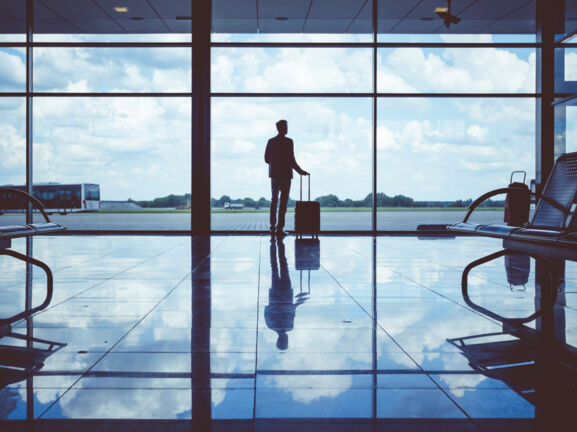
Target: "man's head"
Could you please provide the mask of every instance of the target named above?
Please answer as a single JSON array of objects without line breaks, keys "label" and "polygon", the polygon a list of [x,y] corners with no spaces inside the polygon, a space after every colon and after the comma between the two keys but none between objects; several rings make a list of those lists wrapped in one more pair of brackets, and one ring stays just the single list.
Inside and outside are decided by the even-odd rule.
[{"label": "man's head", "polygon": [[286,135],[288,131],[288,125],[286,120],[279,120],[276,124],[277,131],[282,135]]}]

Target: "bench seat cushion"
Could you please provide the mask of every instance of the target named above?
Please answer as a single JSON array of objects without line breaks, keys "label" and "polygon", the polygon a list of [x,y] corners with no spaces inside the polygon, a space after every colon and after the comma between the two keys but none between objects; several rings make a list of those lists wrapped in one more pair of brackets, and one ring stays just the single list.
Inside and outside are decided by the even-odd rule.
[{"label": "bench seat cushion", "polygon": [[577,233],[569,233],[571,234],[564,235],[559,238],[558,242],[563,245],[567,245],[575,247],[577,247]]},{"label": "bench seat cushion", "polygon": [[556,243],[558,239],[562,234],[562,232],[555,230],[550,230],[531,228],[521,229],[514,233],[513,238],[516,239],[524,239],[534,241],[540,241],[550,243]]},{"label": "bench seat cushion", "polygon": [[476,233],[476,229],[482,225],[478,224],[470,223],[466,223],[460,222],[462,223],[458,223],[451,225],[447,226],[448,231],[455,231],[460,232],[469,233],[473,234]]},{"label": "bench seat cushion", "polygon": [[45,232],[60,231],[65,229],[65,227],[60,224],[51,222],[49,223],[43,223],[33,224],[27,225],[34,228],[38,233]]},{"label": "bench seat cushion", "polygon": [[34,229],[26,225],[15,225],[11,226],[0,226],[0,238],[11,238],[17,236],[23,235],[27,235],[35,232]]},{"label": "bench seat cushion", "polygon": [[477,231],[478,233],[482,233],[483,235],[492,236],[500,238],[506,238],[512,235],[516,231],[520,228],[515,226],[499,225],[482,225]]},{"label": "bench seat cushion", "polygon": [[466,233],[477,234],[494,237],[501,238],[505,238],[509,237],[512,233],[520,229],[514,226],[500,225],[490,225],[470,223],[458,223],[447,227],[448,231],[456,231]]},{"label": "bench seat cushion", "polygon": [[0,238],[7,239],[19,237],[23,237],[42,233],[51,232],[55,232],[65,230],[65,227],[60,224],[51,222],[49,223],[40,223],[25,225],[0,226]]}]

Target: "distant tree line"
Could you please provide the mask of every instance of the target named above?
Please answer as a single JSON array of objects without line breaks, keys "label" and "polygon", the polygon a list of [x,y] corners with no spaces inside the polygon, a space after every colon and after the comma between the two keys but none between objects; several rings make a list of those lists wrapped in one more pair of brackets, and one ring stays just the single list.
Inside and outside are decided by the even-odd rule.
[{"label": "distant tree line", "polygon": [[167,196],[154,199],[150,201],[136,201],[129,198],[128,201],[135,203],[139,205],[144,208],[185,208],[190,207],[191,199],[191,194],[177,195],[172,194]]},{"label": "distant tree line", "polygon": [[[384,193],[377,193],[376,199],[377,203],[377,207],[403,207],[426,208],[430,207],[453,208],[460,208],[467,207],[472,203],[472,199],[449,201],[416,201],[409,197],[402,195],[389,196]],[[187,208],[191,206],[191,194],[179,195],[171,195],[165,197],[159,198],[149,201],[135,201],[131,199],[127,201],[136,203],[145,208]],[[349,198],[341,200],[335,195],[331,194],[314,198],[320,203],[321,207],[330,208],[351,208],[372,207],[372,192],[361,200],[353,200]],[[211,207],[216,208],[224,208],[225,203],[238,204],[242,204],[244,208],[252,208],[257,209],[270,207],[270,201],[263,197],[256,200],[248,197],[244,198],[233,199],[227,195],[222,195],[219,199],[211,198]],[[487,200],[479,206],[482,207],[504,207],[504,201],[499,201]],[[287,206],[294,207],[296,201],[290,198]]]}]

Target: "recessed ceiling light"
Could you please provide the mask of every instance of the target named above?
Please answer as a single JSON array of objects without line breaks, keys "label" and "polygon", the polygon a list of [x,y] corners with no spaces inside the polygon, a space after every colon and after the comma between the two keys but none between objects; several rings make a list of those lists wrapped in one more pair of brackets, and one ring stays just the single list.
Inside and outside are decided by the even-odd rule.
[{"label": "recessed ceiling light", "polygon": [[128,12],[128,7],[124,6],[116,6],[118,7],[114,7],[114,10],[119,13],[124,13]]},{"label": "recessed ceiling light", "polygon": [[143,19],[143,17],[137,16],[133,16],[135,17],[130,17],[130,20],[138,21],[142,21]]},{"label": "recessed ceiling light", "polygon": [[276,17],[275,20],[280,21],[286,21],[290,18],[282,16],[280,17]]}]

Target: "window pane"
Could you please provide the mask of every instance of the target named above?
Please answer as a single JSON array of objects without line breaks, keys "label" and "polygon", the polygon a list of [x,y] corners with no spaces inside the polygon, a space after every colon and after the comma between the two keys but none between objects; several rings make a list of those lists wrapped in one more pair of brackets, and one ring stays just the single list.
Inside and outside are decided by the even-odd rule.
[{"label": "window pane", "polygon": [[127,6],[113,2],[100,3],[89,0],[76,0],[72,2],[37,0],[34,4],[34,20],[35,42],[137,42],[141,41],[152,42],[189,42],[191,38],[191,1],[165,0],[159,2],[127,2]]},{"label": "window pane", "polygon": [[70,214],[58,220],[71,229],[170,230],[190,229],[191,128],[191,106],[189,98],[83,98],[43,97],[34,99],[34,183],[85,184],[99,185],[100,211],[83,205],[83,209],[91,212]]},{"label": "window pane", "polygon": [[489,48],[394,48],[394,49],[378,49],[378,91],[385,93],[435,93],[455,93],[459,92],[476,93],[535,93],[535,49]]},{"label": "window pane", "polygon": [[333,0],[296,0],[288,2],[282,2],[267,0],[258,2],[231,0],[213,0],[212,23],[213,41],[250,42],[303,42],[362,41],[367,42],[372,39],[372,1],[360,0],[349,0],[339,3],[337,8]]},{"label": "window pane", "polygon": [[[0,159],[0,186],[23,186],[26,182],[26,103],[24,98],[0,97],[0,153],[2,156]],[[25,223],[25,216],[21,213],[17,214],[12,213],[4,214],[0,219],[2,225],[12,225]],[[0,203],[0,214],[7,210],[16,210],[20,205],[13,202],[7,203],[8,196],[1,196]]]},{"label": "window pane", "polygon": [[[378,102],[378,164],[377,181],[379,196],[378,229],[395,230],[415,229],[420,224],[449,224],[462,220],[470,199],[474,199],[488,191],[509,185],[511,171],[522,170],[527,171],[527,182],[535,177],[535,100],[531,98],[512,99],[412,98],[381,98]],[[472,221],[501,222],[504,196],[493,197],[495,207],[482,209],[474,214]]]},{"label": "window pane", "polygon": [[213,48],[212,53],[212,92],[288,92],[337,92],[341,93],[356,92],[372,92],[372,50],[359,48]]},{"label": "window pane", "polygon": [[[574,152],[577,151],[577,106],[575,101],[570,101],[567,105],[559,107],[556,111],[556,120],[557,124],[556,126],[561,128],[561,133],[556,134],[557,139],[555,149],[555,154],[557,158],[564,153]],[[565,117],[558,115],[563,112],[565,108]]]},{"label": "window pane", "polygon": [[132,48],[99,48],[77,47],[75,48],[34,48],[34,90],[53,92],[191,92],[191,48],[148,48],[144,47]]},{"label": "window pane", "polygon": [[564,79],[567,81],[577,81],[577,48],[572,48],[568,47],[563,49],[564,57]]},{"label": "window pane", "polygon": [[[371,213],[366,204],[366,197],[371,191],[371,133],[372,101],[368,98],[212,98],[211,193],[213,200],[212,227],[216,230],[269,230],[268,207],[271,196],[267,165],[264,161],[264,153],[268,139],[278,134],[274,124],[280,119],[288,120],[288,136],[294,140],[294,151],[297,162],[305,170],[311,172],[311,199],[319,199],[321,203],[321,230],[370,230]],[[291,199],[299,199],[299,179],[295,171],[291,191]],[[232,211],[223,209],[226,202],[244,205],[242,210]],[[289,208],[286,229],[293,230],[294,216]],[[306,178],[303,187],[306,200],[308,187]],[[295,204],[289,201],[289,207]]]},{"label": "window pane", "polygon": [[462,2],[452,1],[451,10],[447,10],[447,2],[433,2],[429,1],[411,2],[404,2],[393,0],[378,0],[378,42],[497,42],[535,42],[535,1],[518,0],[505,2],[497,0],[488,0],[481,2]]},{"label": "window pane", "polygon": [[0,92],[26,92],[26,50],[23,48],[0,48],[0,77]]}]

